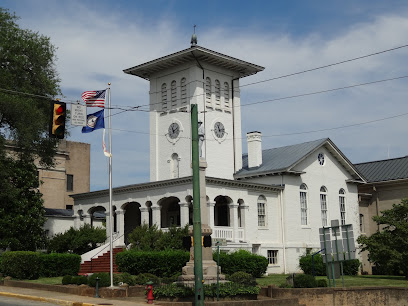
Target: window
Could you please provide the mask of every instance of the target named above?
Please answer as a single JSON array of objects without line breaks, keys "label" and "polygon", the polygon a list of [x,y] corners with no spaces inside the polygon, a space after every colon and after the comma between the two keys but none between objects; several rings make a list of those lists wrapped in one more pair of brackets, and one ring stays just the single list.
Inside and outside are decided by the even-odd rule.
[{"label": "window", "polygon": [[259,196],[257,204],[258,214],[258,226],[261,227],[265,227],[266,225],[266,200],[264,196]]},{"label": "window", "polygon": [[171,84],[171,105],[172,107],[176,107],[177,105],[177,89],[176,82],[174,79]]},{"label": "window", "polygon": [[320,189],[320,198],[321,210],[322,226],[325,227],[327,226],[327,190],[325,186],[322,186]]},{"label": "window", "polygon": [[207,77],[206,79],[205,92],[206,105],[211,107],[212,106],[211,101],[211,79]]},{"label": "window", "polygon": [[166,83],[163,83],[162,86],[161,90],[162,100],[162,110],[167,110],[167,87]]},{"label": "window", "polygon": [[267,250],[267,253],[268,263],[274,265],[278,264],[278,250]]},{"label": "window", "polygon": [[230,100],[229,89],[229,85],[226,81],[224,84],[224,104],[225,108],[229,108],[230,106]]},{"label": "window", "polygon": [[339,194],[339,199],[340,211],[341,221],[341,225],[345,225],[346,223],[346,216],[345,199],[345,193],[344,189],[340,189]]},{"label": "window", "polygon": [[186,82],[186,78],[182,78],[181,81],[181,104],[183,105],[187,103],[187,95]]},{"label": "window", "polygon": [[220,82],[219,80],[215,80],[215,102],[217,106],[220,106],[221,102],[221,87]]},{"label": "window", "polygon": [[67,203],[66,208],[68,210],[73,210],[73,205],[68,205]]},{"label": "window", "polygon": [[306,184],[301,184],[300,189],[300,198],[301,216],[301,225],[306,225],[308,224],[307,209],[307,188]]},{"label": "window", "polygon": [[73,191],[73,175],[67,174],[67,178],[66,176],[67,182],[67,191]]},{"label": "window", "polygon": [[179,176],[179,157],[177,153],[173,153],[171,157],[171,178],[178,178]]},{"label": "window", "polygon": [[360,227],[360,233],[364,233],[365,232],[364,227],[364,215],[362,214],[359,215]]}]

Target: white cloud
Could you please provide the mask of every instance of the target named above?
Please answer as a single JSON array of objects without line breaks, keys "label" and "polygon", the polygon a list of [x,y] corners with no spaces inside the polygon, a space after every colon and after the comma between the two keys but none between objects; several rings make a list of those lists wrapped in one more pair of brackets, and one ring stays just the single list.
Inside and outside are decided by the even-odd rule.
[{"label": "white cloud", "polygon": [[[33,1],[27,4],[28,15],[16,13],[23,17],[21,24],[48,36],[57,47],[57,67],[62,80],[62,89],[69,100],[78,100],[82,91],[104,88],[108,82],[112,82],[112,104],[124,106],[147,105],[149,85],[146,80],[124,74],[122,70],[188,47],[189,40],[179,28],[182,22],[170,14],[158,16],[144,16],[143,12],[135,11],[132,19],[124,18],[125,14],[115,10],[108,12],[109,7],[104,5],[94,8],[82,2],[48,2],[49,6],[44,10]],[[328,36],[315,32],[302,37],[272,29],[260,30],[256,24],[249,24],[245,31],[237,31],[216,25],[201,29],[198,38],[199,45],[266,67],[265,71],[240,81],[245,84],[320,66],[360,56],[405,44],[408,40],[408,20],[406,12],[402,11],[348,25]],[[312,96],[250,106],[242,108],[243,134],[251,130],[261,130],[265,136],[270,135],[328,128],[362,122],[408,112],[406,100],[406,80],[390,82]],[[292,77],[241,88],[241,104],[322,90],[404,75],[408,75],[407,64],[408,47],[396,51]],[[391,157],[408,154],[406,117],[362,126],[338,130],[283,137],[264,137],[263,148],[285,145],[326,137],[330,137],[349,158],[353,162],[386,158],[390,147]],[[116,131],[113,136],[114,154],[113,165],[115,186],[135,183],[149,180],[149,139],[146,135]],[[101,150],[102,133],[80,134],[78,127],[72,130],[72,140],[92,143],[91,170],[92,174],[91,185],[96,189],[107,187],[106,160]],[[148,132],[148,113],[129,112],[112,117],[113,128],[144,132]]]}]

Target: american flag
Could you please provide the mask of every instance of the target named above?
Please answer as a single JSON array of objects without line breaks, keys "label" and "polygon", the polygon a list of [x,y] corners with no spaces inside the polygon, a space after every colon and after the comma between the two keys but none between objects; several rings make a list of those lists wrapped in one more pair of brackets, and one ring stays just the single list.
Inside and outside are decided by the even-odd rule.
[{"label": "american flag", "polygon": [[101,90],[97,91],[85,91],[81,96],[87,107],[100,107],[104,108],[105,98],[106,90]]}]

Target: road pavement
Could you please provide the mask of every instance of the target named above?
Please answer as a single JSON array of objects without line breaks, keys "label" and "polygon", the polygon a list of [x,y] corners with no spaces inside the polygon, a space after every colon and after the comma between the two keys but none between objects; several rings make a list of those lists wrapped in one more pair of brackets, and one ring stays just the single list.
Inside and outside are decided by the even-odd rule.
[{"label": "road pavement", "polygon": [[[146,298],[138,297],[131,297],[119,299],[114,299],[96,298],[49,291],[38,290],[34,289],[4,286],[0,286],[0,306],[7,305],[54,305],[77,306],[107,305],[122,306],[147,305]],[[6,304],[10,301],[14,301],[21,304]],[[29,304],[29,301],[38,302],[42,304]]]}]

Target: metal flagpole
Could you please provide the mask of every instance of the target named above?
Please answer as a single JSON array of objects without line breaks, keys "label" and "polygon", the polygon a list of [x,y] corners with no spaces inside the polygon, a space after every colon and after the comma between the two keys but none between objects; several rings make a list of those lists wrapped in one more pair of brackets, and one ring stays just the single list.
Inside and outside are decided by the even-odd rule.
[{"label": "metal flagpole", "polygon": [[111,83],[108,83],[108,111],[109,133],[109,137],[108,135],[109,141],[109,221],[110,243],[110,287],[113,287],[113,216],[112,193],[112,155],[111,120],[111,92],[110,87]]}]

